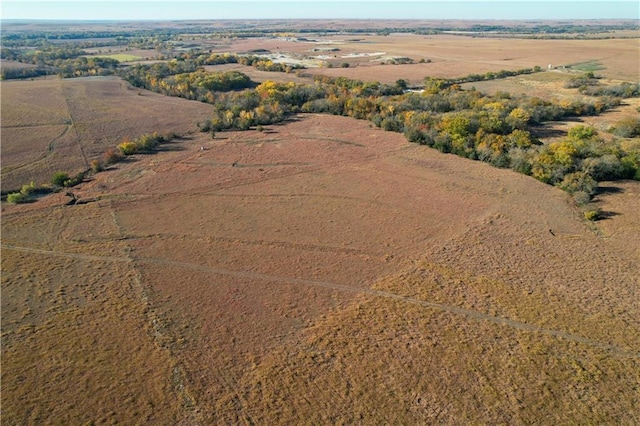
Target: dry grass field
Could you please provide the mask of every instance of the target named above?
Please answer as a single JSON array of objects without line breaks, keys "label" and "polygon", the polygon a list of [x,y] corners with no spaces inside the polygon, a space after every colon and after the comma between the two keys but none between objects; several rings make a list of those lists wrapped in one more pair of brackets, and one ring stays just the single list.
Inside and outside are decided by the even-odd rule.
[{"label": "dry grass field", "polygon": [[401,135],[371,128],[367,123],[334,116],[301,116],[298,120],[260,132],[251,131],[185,142],[185,150],[144,156],[100,174],[74,191],[89,203],[64,207],[65,196],[55,195],[32,204],[3,207],[2,293],[3,331],[3,419],[9,424],[60,422],[163,422],[187,424],[251,423],[255,424],[382,423],[633,423],[639,420],[640,323],[637,264],[640,254],[637,183],[621,183],[599,200],[612,217],[595,225],[584,223],[565,193],[527,177],[405,143]]},{"label": "dry grass field", "polygon": [[[594,201],[606,218],[587,223],[567,193],[526,176],[408,143],[402,134],[382,131],[365,121],[326,115],[304,114],[260,131],[197,133],[197,123],[212,111],[209,105],[132,89],[116,77],[2,82],[2,190],[31,181],[47,182],[56,170],[74,171],[123,139],[154,131],[189,134],[167,150],[130,157],[71,189],[80,202],[69,206],[63,191],[29,204],[1,205],[2,421],[6,425],[40,424],[310,424],[639,424],[640,416],[640,181],[607,182]],[[399,77],[419,82],[431,67],[446,77],[542,65],[546,43],[556,43],[568,63],[599,59],[608,78],[637,80],[637,69],[618,67],[613,49],[634,50],[625,40],[540,41],[392,35],[342,44],[338,53],[377,52],[433,59],[431,64],[401,65],[356,64],[352,67],[304,70],[393,83]],[[476,85],[479,90],[563,96],[565,73],[548,72]],[[310,46],[279,40],[253,40],[234,46],[238,51],[259,48],[305,53]],[[584,120],[603,127],[639,106],[634,99],[616,111]],[[309,77],[254,71],[253,79]],[[415,69],[415,78],[402,72]]]},{"label": "dry grass field", "polygon": [[33,181],[37,184],[48,182],[55,171],[76,173],[86,168],[91,160],[99,157],[109,148],[113,147],[125,138],[134,138],[146,133],[155,131],[162,132],[172,131],[182,134],[197,131],[197,122],[206,119],[210,113],[210,107],[198,102],[168,97],[131,87],[117,77],[92,77],[76,79],[47,78],[30,81],[2,81],[2,119],[1,132],[2,154],[2,191],[19,189],[21,185]]},{"label": "dry grass field", "polygon": [[[296,41],[270,38],[241,40],[233,44],[232,49],[238,51],[261,49],[289,54],[303,55],[308,57],[327,56],[335,68],[313,68],[308,72],[333,76],[344,76],[361,80],[393,83],[400,77],[412,84],[420,84],[425,76],[438,77],[458,77],[470,74],[483,74],[489,71],[514,70],[539,66],[545,68],[550,64],[556,67],[594,61],[599,62],[603,68],[597,72],[604,77],[632,81],[640,79],[640,55],[637,38],[593,40],[545,40],[498,38],[474,38],[466,36],[442,35],[393,34],[388,36],[370,35],[314,38],[309,36],[309,41]],[[396,57],[409,57],[417,63],[403,65],[381,65],[381,61]],[[338,51],[328,52],[311,50],[337,47]],[[222,45],[217,50],[228,51],[229,45]],[[345,69],[339,66],[346,61],[351,66]],[[359,54],[375,55],[364,57],[352,57]],[[431,60],[431,63],[418,63],[422,59]]]}]

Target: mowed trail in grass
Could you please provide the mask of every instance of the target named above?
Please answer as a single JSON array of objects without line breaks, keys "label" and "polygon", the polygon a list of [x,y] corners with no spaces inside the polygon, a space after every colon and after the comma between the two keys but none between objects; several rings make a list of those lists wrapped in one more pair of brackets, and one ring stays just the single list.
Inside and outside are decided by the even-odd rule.
[{"label": "mowed trail in grass", "polygon": [[[368,123],[335,116],[303,115],[290,122],[258,132],[228,132],[183,142],[182,150],[135,157],[75,189],[78,198],[96,201],[64,208],[62,194],[29,205],[5,206],[3,213],[3,372],[7,417],[16,423],[45,411],[50,421],[98,420],[261,424],[410,423],[531,423],[543,418],[550,423],[632,423],[638,420],[640,339],[637,270],[639,247],[635,206],[624,198],[638,189],[637,181],[622,184],[620,192],[603,195],[603,205],[616,211],[604,225],[585,224],[565,193],[521,175],[406,143],[402,135],[370,127]],[[81,382],[81,392],[69,386]],[[54,373],[60,380],[46,381]]]}]

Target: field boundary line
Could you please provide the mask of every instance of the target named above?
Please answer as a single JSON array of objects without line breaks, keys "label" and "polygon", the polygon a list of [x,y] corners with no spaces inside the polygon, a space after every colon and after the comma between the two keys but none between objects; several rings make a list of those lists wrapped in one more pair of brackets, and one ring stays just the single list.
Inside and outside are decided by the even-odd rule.
[{"label": "field boundary line", "polygon": [[317,287],[357,294],[361,294],[394,300],[437,310],[481,321],[485,321],[528,332],[545,334],[561,339],[609,351],[625,357],[640,358],[640,352],[632,352],[611,344],[605,343],[574,334],[542,327],[519,321],[490,315],[482,312],[456,306],[422,300],[385,291],[361,287],[357,287],[324,281],[290,277],[283,277],[248,271],[237,271],[226,269],[156,258],[102,256],[46,250],[20,246],[1,244],[2,249],[84,260],[89,260],[119,262],[134,262],[179,267],[220,275],[271,282],[288,283],[306,286]]},{"label": "field boundary line", "polygon": [[67,114],[68,112],[70,122],[69,127],[75,134],[76,138],[76,142],[80,150],[81,155],[83,159],[85,167],[89,167],[89,163],[85,154],[83,145],[82,144],[72,112],[69,104],[69,100],[65,93],[64,87],[61,87],[61,92],[65,102],[66,108]]}]

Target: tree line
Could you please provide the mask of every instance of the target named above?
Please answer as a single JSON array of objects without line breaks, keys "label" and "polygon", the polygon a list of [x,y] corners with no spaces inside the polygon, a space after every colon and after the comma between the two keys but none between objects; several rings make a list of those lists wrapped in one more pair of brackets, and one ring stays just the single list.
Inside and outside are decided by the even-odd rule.
[{"label": "tree line", "polygon": [[[385,130],[403,133],[409,141],[468,158],[487,162],[498,167],[508,167],[547,183],[559,186],[575,195],[577,201],[583,203],[593,196],[598,181],[623,178],[640,179],[640,148],[637,144],[605,143],[593,129],[577,126],[564,140],[545,145],[535,138],[533,130],[540,123],[570,117],[599,114],[621,103],[621,97],[639,96],[638,84],[628,83],[617,86],[602,86],[593,75],[588,73],[571,80],[568,84],[585,93],[597,93],[601,96],[590,101],[545,100],[523,95],[515,96],[499,92],[490,96],[475,90],[462,90],[460,83],[484,80],[540,71],[538,67],[473,75],[454,79],[424,78],[422,93],[406,92],[406,81],[398,80],[395,85],[337,77],[315,76],[313,84],[279,83],[270,80],[257,85],[247,75],[237,71],[206,72],[202,66],[229,63],[239,63],[273,71],[288,72],[292,71],[257,55],[215,54],[187,52],[169,61],[153,64],[140,64],[118,69],[118,61],[107,58],[86,58],[74,50],[44,52],[31,58],[38,63],[55,65],[62,76],[118,74],[132,85],[165,94],[211,103],[213,107],[212,117],[199,125],[202,131],[216,132],[231,129],[247,129],[283,121],[288,116],[299,113],[325,113],[367,120]],[[640,134],[640,122],[618,125],[619,134],[624,136]]]},{"label": "tree line", "polygon": [[[540,71],[537,67],[514,71],[496,72],[453,79],[424,78],[423,93],[407,92],[405,80],[398,80],[394,85],[337,77],[315,76],[313,84],[279,83],[268,80],[256,86],[246,75],[236,71],[209,74],[200,68],[200,64],[217,64],[243,61],[241,56],[213,54],[189,57],[149,66],[129,67],[130,83],[166,94],[204,101],[213,104],[212,117],[199,125],[202,131],[217,132],[231,129],[240,130],[280,122],[290,115],[300,113],[325,113],[367,120],[385,130],[403,133],[409,141],[468,158],[487,162],[497,167],[508,167],[547,183],[559,186],[574,194],[581,203],[593,196],[596,187],[593,183],[601,180],[627,178],[640,179],[640,150],[624,146],[618,142],[606,144],[593,129],[577,127],[562,142],[544,145],[532,133],[536,125],[564,118],[599,114],[621,103],[621,97],[638,96],[637,90],[619,90],[606,85],[601,88],[605,95],[591,101],[545,100],[539,98],[499,92],[490,96],[475,90],[462,90],[460,83]],[[640,130],[640,123],[621,123],[620,129],[628,135]],[[258,61],[250,57],[246,64],[254,64]]]},{"label": "tree line", "polygon": [[[419,93],[405,93],[399,84],[393,86],[343,78],[318,77],[313,85],[266,81],[253,89],[218,94],[215,98],[212,117],[200,125],[202,131],[216,132],[228,129],[246,130],[252,127],[280,122],[293,113],[326,113],[368,120],[381,129],[403,133],[408,141],[431,147],[443,152],[489,163],[497,167],[509,168],[566,190],[573,194],[578,205],[588,202],[595,193],[599,181],[615,179],[640,179],[640,146],[619,140],[607,144],[592,127],[580,126],[572,128],[565,139],[546,145],[541,143],[534,135],[535,126],[545,122],[571,117],[598,114],[620,104],[620,99],[612,97],[599,98],[593,101],[549,101],[523,95],[515,96],[505,93],[487,95],[475,90],[463,90],[456,84]],[[630,124],[640,131],[640,121]]]}]

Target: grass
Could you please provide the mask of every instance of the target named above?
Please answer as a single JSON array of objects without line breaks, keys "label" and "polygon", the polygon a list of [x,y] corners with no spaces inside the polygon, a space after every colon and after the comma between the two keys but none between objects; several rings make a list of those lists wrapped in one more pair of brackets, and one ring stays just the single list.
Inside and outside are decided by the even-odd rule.
[{"label": "grass", "polygon": [[[119,422],[130,424],[150,422],[155,416],[170,421],[177,418],[179,410],[178,402],[169,388],[174,361],[168,351],[162,349],[148,330],[151,315],[135,272],[128,264],[88,259],[74,261],[53,255],[15,251],[2,249],[3,369],[3,424],[49,424],[53,423],[100,424]],[[61,225],[57,230],[35,225],[49,237],[71,233],[86,240],[81,226],[74,223],[81,217],[96,221],[93,233],[99,229],[107,234],[116,232],[116,226],[109,212],[89,205],[79,216],[58,209],[47,212]],[[100,247],[83,247],[95,253],[122,253],[123,246],[117,241],[103,242]],[[7,234],[8,241],[16,243],[20,238],[11,229]],[[33,229],[26,221],[13,217],[10,222]],[[85,243],[67,240],[64,245],[78,249]],[[91,400],[85,400],[86,389],[91,389]],[[131,389],[146,389],[139,392]]]},{"label": "grass", "polygon": [[568,65],[565,67],[585,72],[592,72],[606,69],[606,67],[602,65],[598,60],[594,60],[587,61]]},{"label": "grass", "polygon": [[143,57],[122,53],[117,53],[119,54],[103,55],[96,55],[93,57],[105,58],[109,58],[117,60],[121,62],[131,62],[138,61],[144,58],[141,58]]},{"label": "grass", "polygon": [[[63,207],[11,206],[3,216],[3,244],[41,249],[32,253],[2,248],[3,384],[6,424],[76,423],[293,424],[523,424],[540,422],[566,424],[633,424],[639,419],[637,384],[640,380],[638,360],[592,345],[412,303],[408,299],[446,305],[561,332],[637,352],[640,337],[633,319],[637,312],[624,270],[632,263],[610,245],[585,237],[567,239],[582,228],[569,219],[553,196],[558,190],[530,180],[517,187],[520,177],[412,147],[396,155],[360,161],[359,152],[380,155],[379,146],[397,135],[367,130],[366,124],[322,116],[315,132],[303,121],[273,128],[275,135],[226,133],[206,152],[162,152],[151,162],[123,163],[122,170],[101,174],[87,190],[132,194],[131,200]],[[187,110],[191,103],[126,90],[119,81],[42,81],[37,88],[56,83],[58,90],[43,108],[36,87],[10,83],[2,104],[19,107],[11,122],[57,134],[28,142],[41,151],[63,130],[67,102],[74,121],[63,137],[87,142],[89,161],[117,141],[149,131],[195,127],[196,114],[209,115],[209,106]],[[221,163],[260,164],[328,161],[330,166],[291,176],[274,168],[265,182],[257,167],[198,168],[199,157]],[[438,236],[456,226],[473,226],[485,216],[484,208],[511,213],[515,226],[504,220],[454,238]],[[325,287],[290,283],[286,278],[363,286],[377,276],[373,293],[349,293]],[[532,89],[552,92],[564,73],[540,73],[526,78],[549,85]],[[26,139],[3,138],[3,152],[31,158],[20,146]],[[46,179],[62,167],[56,154],[64,138],[52,142]],[[321,149],[285,149],[288,140],[310,140]],[[153,169],[138,186],[123,179],[135,167],[140,172]],[[337,136],[366,146],[328,145]],[[412,267],[394,269],[393,255],[411,262]],[[230,186],[215,197],[212,186],[227,182]],[[490,184],[504,186],[500,193],[483,184],[485,173]],[[211,141],[195,135],[194,147]],[[114,54],[116,60],[132,60],[133,55]],[[258,280],[260,273],[284,279]],[[535,207],[539,199],[547,200],[543,209]],[[129,256],[149,261],[124,262]],[[633,217],[623,214],[608,222]],[[376,151],[365,143],[375,139]],[[379,297],[384,293],[407,298]]]}]

